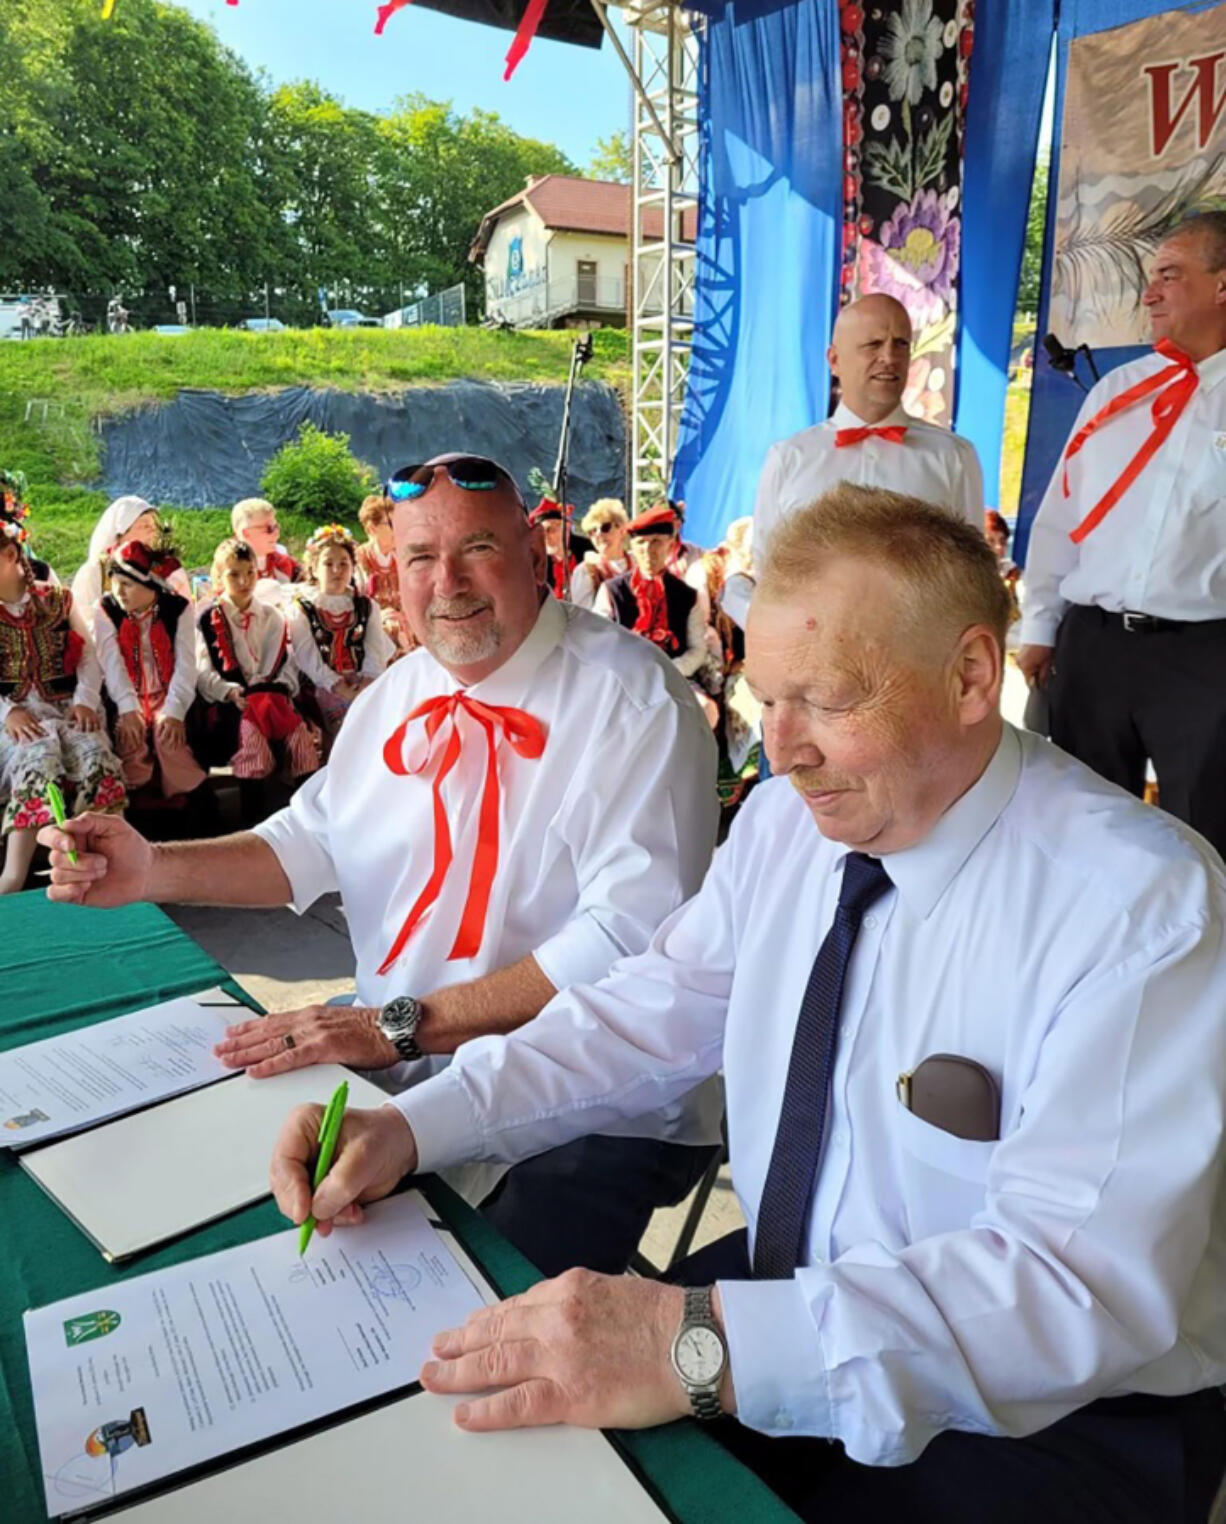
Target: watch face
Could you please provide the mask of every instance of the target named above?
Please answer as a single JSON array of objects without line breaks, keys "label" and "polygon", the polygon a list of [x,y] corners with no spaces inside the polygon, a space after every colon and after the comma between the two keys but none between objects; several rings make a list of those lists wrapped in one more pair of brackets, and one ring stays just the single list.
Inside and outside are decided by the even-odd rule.
[{"label": "watch face", "polygon": [[708,1385],[715,1381],[721,1372],[724,1361],[724,1348],[720,1339],[713,1329],[703,1326],[695,1326],[683,1330],[675,1345],[675,1361],[682,1378],[691,1385]]},{"label": "watch face", "polygon": [[398,997],[384,1007],[381,1014],[380,1025],[385,1032],[391,1035],[397,1035],[415,1030],[419,1017],[419,1003],[412,997]]}]

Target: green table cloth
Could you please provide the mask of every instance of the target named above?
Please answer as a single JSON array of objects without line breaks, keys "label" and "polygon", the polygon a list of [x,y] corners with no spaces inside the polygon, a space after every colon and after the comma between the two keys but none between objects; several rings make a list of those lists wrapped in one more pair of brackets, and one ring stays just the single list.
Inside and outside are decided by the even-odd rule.
[{"label": "green table cloth", "polygon": [[[147,904],[106,912],[50,904],[39,892],[0,899],[0,1049],[6,1049],[218,984],[247,999],[219,965],[157,909]],[[239,1244],[284,1228],[285,1222],[270,1200],[248,1207],[122,1267],[111,1266],[6,1152],[0,1155],[0,1515],[6,1524],[33,1524],[46,1518],[22,1323],[25,1309]],[[682,1524],[794,1524],[795,1515],[696,1424],[687,1421],[652,1431],[616,1434],[615,1441],[660,1502]],[[524,1290],[540,1275],[481,1217],[437,1179],[421,1182],[436,1209],[505,1295]]]}]

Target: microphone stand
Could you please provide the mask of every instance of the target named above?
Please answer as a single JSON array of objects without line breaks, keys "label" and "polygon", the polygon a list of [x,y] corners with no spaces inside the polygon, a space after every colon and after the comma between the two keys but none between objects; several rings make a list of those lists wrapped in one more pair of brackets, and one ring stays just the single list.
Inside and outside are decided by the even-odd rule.
[{"label": "microphone stand", "polygon": [[563,585],[565,595],[569,597],[571,582],[569,565],[570,555],[570,523],[567,513],[567,491],[568,459],[574,390],[583,367],[592,357],[594,345],[589,331],[574,341],[564,402],[564,408],[557,456],[553,478],[553,499],[559,504],[562,514],[562,539]]}]

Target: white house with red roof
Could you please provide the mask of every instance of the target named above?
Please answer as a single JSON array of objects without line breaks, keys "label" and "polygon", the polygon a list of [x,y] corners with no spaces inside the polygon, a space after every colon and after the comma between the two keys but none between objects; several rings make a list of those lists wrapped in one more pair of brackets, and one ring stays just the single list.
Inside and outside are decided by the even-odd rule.
[{"label": "white house with red roof", "polygon": [[[529,180],[523,191],[486,213],[468,254],[470,261],[484,266],[486,318],[502,319],[519,328],[626,326],[632,199],[629,185],[553,174]],[[646,212],[646,237],[660,237],[662,222],[659,210]]]}]

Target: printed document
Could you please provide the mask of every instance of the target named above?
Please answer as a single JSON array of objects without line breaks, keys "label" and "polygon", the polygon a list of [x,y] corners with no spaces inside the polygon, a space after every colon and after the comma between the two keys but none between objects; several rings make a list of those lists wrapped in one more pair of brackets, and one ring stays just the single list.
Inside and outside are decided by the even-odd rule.
[{"label": "printed document", "polygon": [[196,997],[180,998],[0,1053],[0,1148],[21,1147],[80,1130],[102,1121],[229,1076],[231,1072],[211,1052],[227,1026],[248,1009],[219,989]]},{"label": "printed document", "polygon": [[435,1332],[461,1324],[484,1300],[430,1221],[419,1198],[405,1194],[370,1206],[363,1224],[312,1240],[304,1259],[297,1254],[298,1229],[73,1297],[25,1314],[25,1331],[48,1515],[56,1518],[415,1382]]}]

